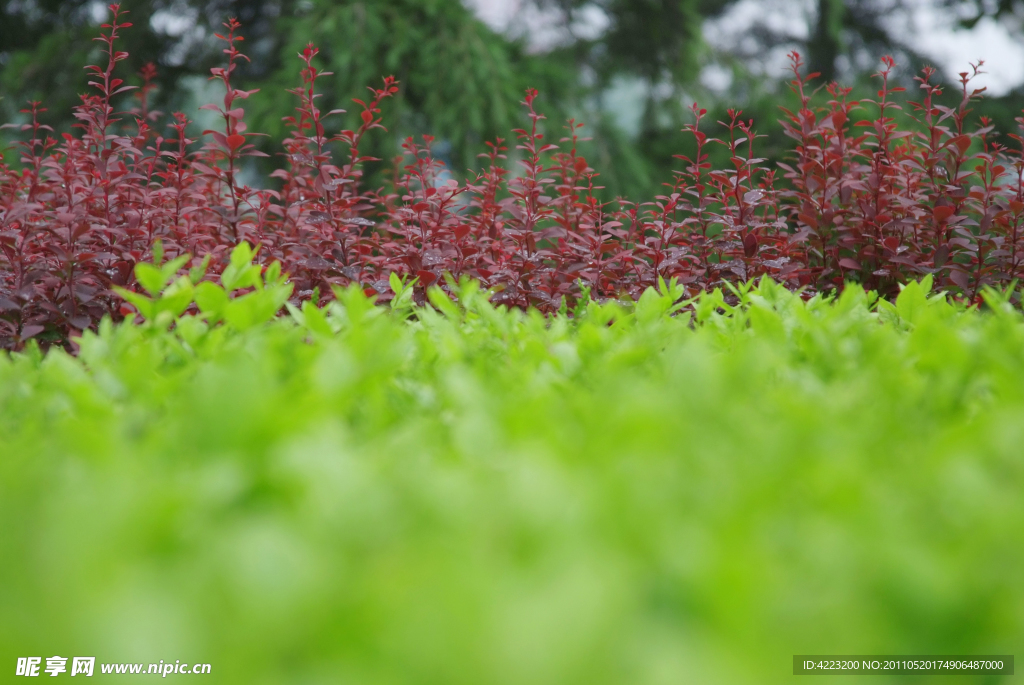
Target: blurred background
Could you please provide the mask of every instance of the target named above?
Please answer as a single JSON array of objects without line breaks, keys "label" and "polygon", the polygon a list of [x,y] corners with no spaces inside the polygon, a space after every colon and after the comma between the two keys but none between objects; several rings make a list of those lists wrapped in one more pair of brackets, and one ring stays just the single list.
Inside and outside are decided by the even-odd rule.
[{"label": "blurred background", "polygon": [[[930,63],[951,86],[978,59],[986,62],[977,84],[987,86],[989,97],[977,107],[1003,134],[1015,132],[1024,96],[1024,0],[462,0],[124,0],[135,26],[124,33],[123,47],[132,57],[118,65],[120,77],[133,79],[147,62],[159,69],[153,107],[199,119],[198,105],[217,98],[216,88],[205,78],[222,57],[215,34],[228,16],[241,20],[250,62],[239,75],[238,86],[262,90],[245,104],[250,130],[268,133],[266,152],[276,152],[285,131],[281,118],[291,113],[300,64],[296,55],[310,40],[322,49],[320,65],[334,74],[321,82],[323,109],[343,107],[386,74],[396,75],[402,91],[382,112],[390,133],[376,136],[367,152],[391,161],[406,135],[434,135],[437,154],[460,177],[475,167],[486,140],[513,137],[510,130],[525,123],[520,104],[525,87],[539,88],[550,139],[570,116],[586,123],[584,155],[601,174],[605,197],[651,198],[671,176],[675,154],[686,153],[689,141],[679,129],[691,120],[688,108],[695,100],[710,110],[709,124],[724,117],[726,107],[742,108],[764,138],[760,154],[770,160],[784,158],[787,143],[777,122],[780,106],[791,106],[787,53],[799,50],[822,84],[834,78],[855,89],[855,95],[872,95],[870,80],[884,54],[893,54],[899,65],[898,76],[914,99],[914,72]],[[91,0],[0,0],[0,120],[20,123],[25,100],[40,100],[46,105],[45,122],[62,131],[73,125],[71,110],[87,87],[83,65],[101,63],[100,44],[93,41],[108,13],[105,3]],[[377,179],[386,179],[388,161],[377,167]],[[8,130],[0,147],[8,147],[13,134]]]}]

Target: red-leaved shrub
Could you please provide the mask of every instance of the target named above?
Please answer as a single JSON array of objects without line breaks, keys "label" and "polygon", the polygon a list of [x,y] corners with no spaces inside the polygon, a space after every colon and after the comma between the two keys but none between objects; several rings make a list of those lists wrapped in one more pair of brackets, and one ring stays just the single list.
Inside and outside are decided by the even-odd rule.
[{"label": "red-leaved shrub", "polygon": [[[691,292],[766,275],[809,293],[836,288],[853,279],[890,297],[902,282],[933,273],[936,285],[972,302],[987,284],[1005,285],[1021,276],[1024,247],[1024,156],[992,141],[989,121],[968,129],[969,104],[980,96],[963,73],[959,107],[941,106],[931,68],[918,77],[922,98],[906,113],[892,99],[892,59],[885,58],[877,100],[851,101],[850,90],[831,83],[827,105],[813,106],[798,54],[791,57],[799,111],[784,111],[784,131],[797,142],[791,160],[771,170],[755,154],[753,123],[731,110],[720,139],[710,138],[701,122],[707,111],[693,106],[694,156],[680,156],[682,169],[653,202],[604,204],[595,195],[597,173],[577,151],[580,124],[572,120],[557,143],[546,137],[532,90],[524,99],[529,124],[518,131],[511,161],[506,140],[489,143],[482,170],[465,183],[453,179],[431,153],[432,138],[406,140],[389,189],[366,188],[360,146],[366,134],[382,128],[381,105],[398,87],[390,76],[359,105],[362,123],[357,130],[330,131],[331,113],[318,109],[316,47],[303,50],[295,114],[285,120],[292,133],[283,143],[285,166],[272,174],[279,189],[253,189],[239,182],[240,161],[259,154],[245,123],[243,101],[254,93],[234,88],[231,77],[241,59],[237,21],[225,24],[226,65],[211,72],[227,89],[222,103],[203,106],[220,114],[222,128],[205,131],[202,146],[187,137],[188,119],[178,112],[162,127],[146,102],[154,72],[147,68],[132,111],[116,113],[113,100],[131,88],[113,73],[125,54],[115,48],[118,32],[129,27],[118,5],[112,5],[113,21],[103,26],[106,67],[89,67],[94,89],[75,110],[78,134],[53,139],[52,130],[38,122],[41,103],[30,103],[23,126],[19,167],[0,166],[0,346],[17,349],[33,336],[60,345],[107,314],[119,319],[131,310],[111,288],[136,289],[134,265],[155,255],[193,255],[189,268],[209,257],[211,275],[223,268],[229,250],[241,240],[260,245],[260,262],[280,261],[295,285],[295,299],[329,298],[333,287],[357,283],[388,301],[390,273],[417,278],[417,297],[428,286],[466,275],[495,290],[494,302],[549,311],[572,305],[585,292],[596,298],[634,298],[660,278],[678,278]],[[728,148],[729,166],[713,169],[708,151],[713,144]]]}]

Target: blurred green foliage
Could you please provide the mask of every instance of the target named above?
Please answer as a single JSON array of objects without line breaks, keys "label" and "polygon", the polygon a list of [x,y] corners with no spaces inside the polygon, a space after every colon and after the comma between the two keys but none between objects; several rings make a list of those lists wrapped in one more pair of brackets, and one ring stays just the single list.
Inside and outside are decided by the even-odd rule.
[{"label": "blurred green foliage", "polygon": [[[96,655],[98,662],[210,662],[218,683],[552,683],[789,683],[793,653],[1012,653],[1024,637],[1021,584],[1024,465],[1024,318],[989,291],[990,311],[965,310],[913,283],[890,305],[852,285],[837,299],[804,300],[768,282],[705,295],[682,313],[678,288],[649,291],[636,304],[594,303],[555,318],[492,307],[471,282],[458,287],[458,304],[432,290],[432,309],[411,305],[410,284],[392,283],[398,295],[387,310],[352,289],[323,310],[308,305],[276,320],[268,303],[288,294],[279,274],[249,271],[240,252],[224,288],[192,277],[171,282],[170,267],[147,270],[152,319],[142,325],[105,325],[81,338],[79,356],[36,350],[0,357],[0,640],[6,665],[23,655]],[[200,301],[200,314],[179,316],[182,291]]]},{"label": "blurred green foliage", "polygon": [[[493,33],[460,3],[435,0],[400,0],[385,2],[168,2],[161,0],[130,0],[122,4],[135,25],[125,33],[123,48],[131,55],[118,72],[131,79],[147,61],[158,62],[162,90],[156,94],[156,105],[163,109],[185,108],[191,117],[197,103],[188,101],[198,82],[182,78],[193,74],[202,79],[223,58],[212,34],[222,30],[219,23],[234,15],[243,23],[244,50],[252,60],[241,70],[239,83],[264,91],[249,101],[253,130],[271,134],[275,144],[285,136],[282,117],[291,114],[296,99],[285,91],[299,85],[299,54],[307,42],[315,42],[334,77],[321,83],[325,90],[324,109],[349,108],[351,97],[365,97],[367,86],[378,85],[382,76],[392,73],[401,79],[403,89],[388,115],[400,135],[432,132],[451,141],[461,168],[465,168],[482,146],[481,139],[508,134],[524,83],[513,66],[520,61],[518,47]],[[28,97],[42,100],[49,109],[47,123],[66,126],[71,120],[70,110],[87,86],[81,66],[101,58],[90,42],[97,30],[89,1],[62,2],[37,13],[11,11],[12,2],[5,2],[7,12],[36,30],[18,38],[5,36],[0,46],[7,62],[0,69],[0,87],[11,96],[6,104],[10,111]],[[393,139],[387,147],[373,151],[393,153],[397,148]]]},{"label": "blurred green foliage", "polygon": [[[580,153],[599,162],[606,198],[650,199],[670,177],[683,144],[677,131],[689,120],[685,105],[695,97],[723,119],[725,107],[743,107],[771,139],[781,138],[777,109],[788,98],[776,79],[748,74],[742,57],[716,54],[702,37],[705,20],[725,17],[738,0],[533,0],[522,3],[523,13],[537,7],[550,34],[562,37],[538,52],[526,36],[516,39],[489,29],[461,2],[437,0],[336,1],[332,0],[125,0],[122,4],[135,26],[124,34],[121,46],[131,56],[119,66],[119,76],[132,80],[146,62],[157,62],[159,73],[155,105],[165,111],[181,110],[194,117],[196,106],[217,95],[201,87],[210,67],[223,60],[214,34],[229,16],[241,20],[251,62],[239,72],[241,87],[263,89],[246,104],[252,129],[269,134],[264,151],[275,154],[285,131],[281,118],[291,113],[294,99],[285,92],[298,84],[298,52],[310,40],[318,45],[332,79],[322,81],[324,109],[351,108],[351,100],[388,73],[397,76],[403,87],[385,114],[392,136],[372,139],[366,152],[386,160],[371,173],[372,182],[381,184],[404,136],[430,134],[442,142],[437,151],[457,175],[475,167],[485,141],[512,137],[510,130],[520,124],[519,102],[527,86],[541,90],[540,108],[548,115],[549,136],[559,136],[565,120],[572,116],[589,124],[584,133],[594,139]],[[40,99],[48,109],[43,121],[65,131],[72,123],[71,109],[88,88],[83,65],[100,62],[99,45],[93,42],[105,10],[92,0],[0,0],[0,118],[12,122],[27,99]],[[818,0],[806,43],[812,68],[834,77],[839,58],[858,65],[857,51],[877,57],[893,49],[906,56],[911,74],[921,59],[884,29],[885,13],[866,0]],[[715,59],[731,66],[735,83],[724,95],[711,93],[699,81],[702,69]],[[761,26],[750,36],[764,51],[793,40]],[[635,111],[641,122],[637,131],[624,131],[615,111]],[[608,24],[595,34],[579,28],[596,9]],[[996,105],[997,122],[1003,130],[1016,130],[1012,120]],[[624,83],[634,89],[631,102],[621,102]],[[765,156],[774,161],[779,147],[773,143]],[[354,127],[355,115],[337,126]],[[842,77],[857,82],[861,72]],[[276,156],[264,164],[281,164]]]},{"label": "blurred green foliage", "polygon": [[[272,96],[253,100],[254,126],[279,141],[287,133],[281,121],[283,98],[278,95],[295,86],[300,61],[295,57],[309,41],[321,47],[320,65],[334,75],[326,80],[322,109],[351,108],[351,97],[365,98],[367,85],[379,86],[382,75],[396,75],[401,88],[396,105],[388,105],[387,124],[398,136],[430,134],[448,141],[453,149],[448,160],[461,170],[475,165],[475,156],[484,150],[483,142],[500,136],[507,137],[518,117],[518,103],[527,80],[517,68],[524,60],[519,48],[501,39],[460,3],[446,0],[399,0],[376,3],[310,3],[310,7],[278,22],[274,30],[280,45],[280,66],[259,83]],[[395,153],[392,139],[390,149],[381,154]],[[357,117],[353,116],[349,126],[354,128]]]},{"label": "blurred green foliage", "polygon": [[[259,163],[259,178],[281,162],[279,143],[285,133],[281,118],[291,113],[294,98],[285,92],[298,84],[299,61],[294,56],[311,40],[321,48],[322,66],[335,74],[322,82],[324,109],[345,108],[353,112],[336,127],[354,128],[358,121],[350,101],[387,74],[398,76],[403,88],[384,114],[391,136],[369,138],[365,152],[384,160],[369,169],[372,185],[385,184],[402,138],[430,134],[441,142],[436,151],[458,176],[477,168],[484,141],[512,138],[511,129],[521,125],[519,102],[526,87],[539,88],[550,137],[560,137],[565,120],[572,116],[587,123],[581,154],[598,164],[604,199],[649,200],[671,181],[676,155],[687,153],[689,141],[678,132],[689,120],[686,105],[695,98],[712,111],[708,123],[726,118],[726,107],[741,107],[768,139],[762,153],[771,163],[783,159],[785,147],[777,108],[793,104],[782,84],[787,74],[762,75],[749,72],[749,65],[783,44],[805,51],[810,69],[855,86],[855,97],[873,93],[869,78],[878,57],[893,51],[903,65],[903,79],[914,97],[912,76],[925,60],[887,26],[888,13],[906,5],[906,0],[880,5],[870,0],[816,0],[813,13],[793,2],[794,22],[809,21],[804,45],[795,44],[791,34],[756,24],[748,38],[756,53],[729,56],[707,44],[702,35],[706,20],[726,17],[738,0],[523,0],[521,12],[540,11],[549,34],[562,37],[538,51],[528,38],[499,34],[484,24],[460,1],[434,0],[124,0],[135,26],[124,34],[122,46],[131,56],[119,68],[120,77],[131,80],[148,61],[159,65],[156,107],[195,116],[195,107],[218,95],[201,87],[210,67],[223,60],[213,35],[229,16],[241,20],[251,63],[239,72],[241,87],[263,89],[246,103],[251,130],[271,134],[261,144],[272,157]],[[45,122],[65,131],[73,122],[71,110],[87,87],[83,65],[100,62],[99,45],[93,42],[104,13],[102,4],[86,0],[0,0],[0,119],[13,122],[26,99],[39,99],[46,105]],[[1003,134],[1015,132],[1022,103],[1019,93],[984,101],[978,108]],[[734,84],[723,92],[709,91],[699,76],[711,62],[729,67]],[[1017,0],[972,4],[978,16],[964,21],[967,26],[988,15],[1007,21]],[[595,34],[579,28],[597,10],[608,24]],[[625,110],[639,117],[637,130],[624,130],[620,114]],[[727,161],[724,149],[712,149],[716,164]]]}]

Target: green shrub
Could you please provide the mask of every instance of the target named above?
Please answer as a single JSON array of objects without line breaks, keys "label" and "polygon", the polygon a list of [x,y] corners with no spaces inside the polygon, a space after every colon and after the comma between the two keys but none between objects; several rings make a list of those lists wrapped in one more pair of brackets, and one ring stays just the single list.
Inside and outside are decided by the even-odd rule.
[{"label": "green shrub", "polygon": [[0,629],[5,665],[25,655],[95,655],[98,662],[211,662],[213,683],[617,684],[790,682],[793,653],[1009,653],[1024,640],[1024,528],[1024,322],[999,293],[987,292],[992,311],[981,313],[927,295],[929,285],[910,284],[892,306],[851,285],[839,298],[805,301],[768,281],[738,289],[738,307],[714,291],[679,313],[678,290],[648,291],[630,311],[612,302],[549,318],[491,306],[473,284],[451,285],[459,304],[433,290],[435,308],[413,306],[402,282],[390,308],[374,306],[360,290],[346,290],[322,310],[308,304],[289,319],[270,318],[288,289],[273,273],[268,284],[241,264],[229,277],[246,295],[206,292],[197,317],[164,300],[195,292],[192,280],[153,277],[152,321],[139,325],[105,323],[81,337],[79,356],[35,348],[0,358]]}]

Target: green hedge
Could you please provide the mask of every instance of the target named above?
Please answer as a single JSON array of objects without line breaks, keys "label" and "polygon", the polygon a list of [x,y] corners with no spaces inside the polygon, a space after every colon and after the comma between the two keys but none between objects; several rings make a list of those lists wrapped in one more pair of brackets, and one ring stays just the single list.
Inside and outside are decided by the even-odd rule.
[{"label": "green hedge", "polygon": [[[307,307],[290,318],[269,318],[286,286],[237,269],[225,277],[258,289],[235,300],[182,279],[143,308],[154,319],[145,325],[104,325],[80,339],[80,355],[32,350],[0,358],[0,637],[7,669],[22,655],[96,655],[98,662],[207,661],[217,683],[647,684],[789,682],[795,653],[1012,653],[1024,640],[1024,318],[989,291],[990,311],[963,310],[911,283],[893,306],[850,286],[838,300],[803,300],[768,282],[740,291],[738,306],[714,292],[674,317],[676,294],[648,292],[636,305],[594,304],[552,319],[491,307],[471,284],[462,284],[458,306],[434,292],[434,308],[414,307],[401,293],[389,311],[351,290],[323,311]],[[204,313],[171,320],[197,297]],[[167,283],[150,272],[154,294]]]}]

